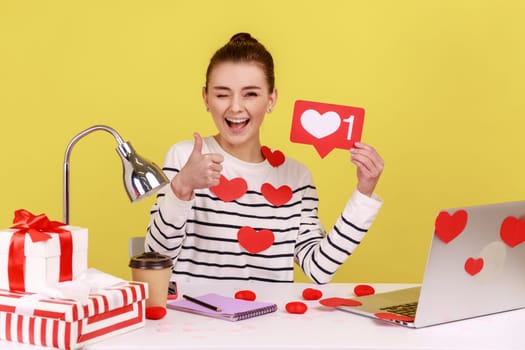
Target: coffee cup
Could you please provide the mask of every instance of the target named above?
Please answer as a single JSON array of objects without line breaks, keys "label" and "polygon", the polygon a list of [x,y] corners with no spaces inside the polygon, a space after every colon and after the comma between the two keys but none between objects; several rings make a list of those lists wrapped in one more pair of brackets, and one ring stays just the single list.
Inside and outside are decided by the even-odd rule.
[{"label": "coffee cup", "polygon": [[146,308],[157,306],[166,307],[169,285],[173,264],[170,257],[156,252],[146,252],[142,254],[134,256],[130,259],[129,266],[132,270],[132,278],[134,281],[147,282],[148,286],[148,297],[146,300]]}]

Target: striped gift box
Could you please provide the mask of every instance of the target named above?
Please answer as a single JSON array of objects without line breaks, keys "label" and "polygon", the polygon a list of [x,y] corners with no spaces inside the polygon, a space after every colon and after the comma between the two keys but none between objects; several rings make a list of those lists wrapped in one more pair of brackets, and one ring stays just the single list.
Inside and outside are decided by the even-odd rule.
[{"label": "striped gift box", "polygon": [[105,289],[97,294],[91,294],[86,305],[74,300],[41,298],[38,294],[12,292],[5,290],[0,290],[0,339],[16,342],[63,349],[77,349],[87,344],[99,341],[115,335],[124,333],[145,326],[145,301],[147,297],[147,284],[138,282],[130,282],[126,285],[118,288]]}]

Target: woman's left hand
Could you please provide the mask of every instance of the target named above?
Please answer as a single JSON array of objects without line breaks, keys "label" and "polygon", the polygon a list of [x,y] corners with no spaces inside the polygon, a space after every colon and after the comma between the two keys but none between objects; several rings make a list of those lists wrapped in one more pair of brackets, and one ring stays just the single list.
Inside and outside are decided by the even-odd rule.
[{"label": "woman's left hand", "polygon": [[357,168],[357,180],[358,178],[357,190],[363,194],[368,196],[372,195],[382,172],[384,167],[384,162],[383,160],[374,148],[364,143],[356,142],[354,148],[350,149],[351,157],[351,162],[355,164]]}]

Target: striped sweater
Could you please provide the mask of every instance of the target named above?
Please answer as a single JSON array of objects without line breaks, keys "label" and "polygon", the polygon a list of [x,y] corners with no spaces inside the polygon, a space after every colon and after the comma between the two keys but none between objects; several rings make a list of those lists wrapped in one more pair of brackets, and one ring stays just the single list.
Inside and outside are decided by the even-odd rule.
[{"label": "striped sweater", "polygon": [[[296,262],[308,277],[317,284],[327,283],[359,244],[371,225],[382,203],[375,195],[371,199],[355,190],[332,229],[326,233],[318,217],[318,195],[310,172],[305,166],[287,157],[284,163],[275,168],[266,160],[260,163],[250,163],[244,162],[226,153],[211,136],[203,139],[203,153],[221,153],[224,157],[222,176],[228,179],[241,177],[247,182],[247,191],[239,198],[229,201],[223,201],[210,189],[196,190],[191,201],[178,200],[168,185],[158,193],[156,202],[152,207],[145,243],[147,251],[156,251],[170,256],[174,259],[173,280],[180,281],[197,279],[246,280],[273,282],[294,282],[293,266]],[[172,146],[166,156],[163,170],[170,179],[177,174],[187,160],[193,149],[193,141],[184,141]],[[284,204],[272,204],[266,192],[260,188],[271,185],[274,190],[287,185],[291,191]]]}]

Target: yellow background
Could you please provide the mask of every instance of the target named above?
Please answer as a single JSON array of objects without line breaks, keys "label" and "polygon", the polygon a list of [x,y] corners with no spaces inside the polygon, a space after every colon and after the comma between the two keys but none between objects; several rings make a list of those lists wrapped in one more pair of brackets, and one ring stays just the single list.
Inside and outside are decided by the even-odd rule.
[{"label": "yellow background", "polygon": [[[216,1],[28,1],[0,0],[0,227],[10,227],[14,210],[24,207],[36,214],[44,212],[57,221],[62,219],[62,165],[66,144],[80,131],[97,123],[112,126],[143,155],[161,165],[169,145],[191,137],[194,130],[206,135],[216,132],[200,98],[208,57],[234,33],[248,30],[274,54],[279,100],[275,112],[268,116],[262,130],[262,142],[310,166],[321,197],[320,214],[326,228],[331,228],[355,186],[355,170],[346,151],[336,150],[321,160],[313,147],[289,142],[289,133],[294,100],[301,99],[357,106],[366,108],[363,141],[376,146],[387,163],[378,191],[385,204],[365,241],[335,276],[334,281],[388,282],[416,282],[421,279],[435,214],[442,208],[524,199],[524,158],[525,6],[523,1],[444,0],[440,1]],[[127,243],[129,237],[144,234],[153,197],[130,205],[122,185],[120,161],[115,152],[116,143],[108,133],[98,131],[79,141],[71,155],[71,224],[89,228],[89,266],[129,279]],[[296,279],[306,280],[300,272]]]}]

